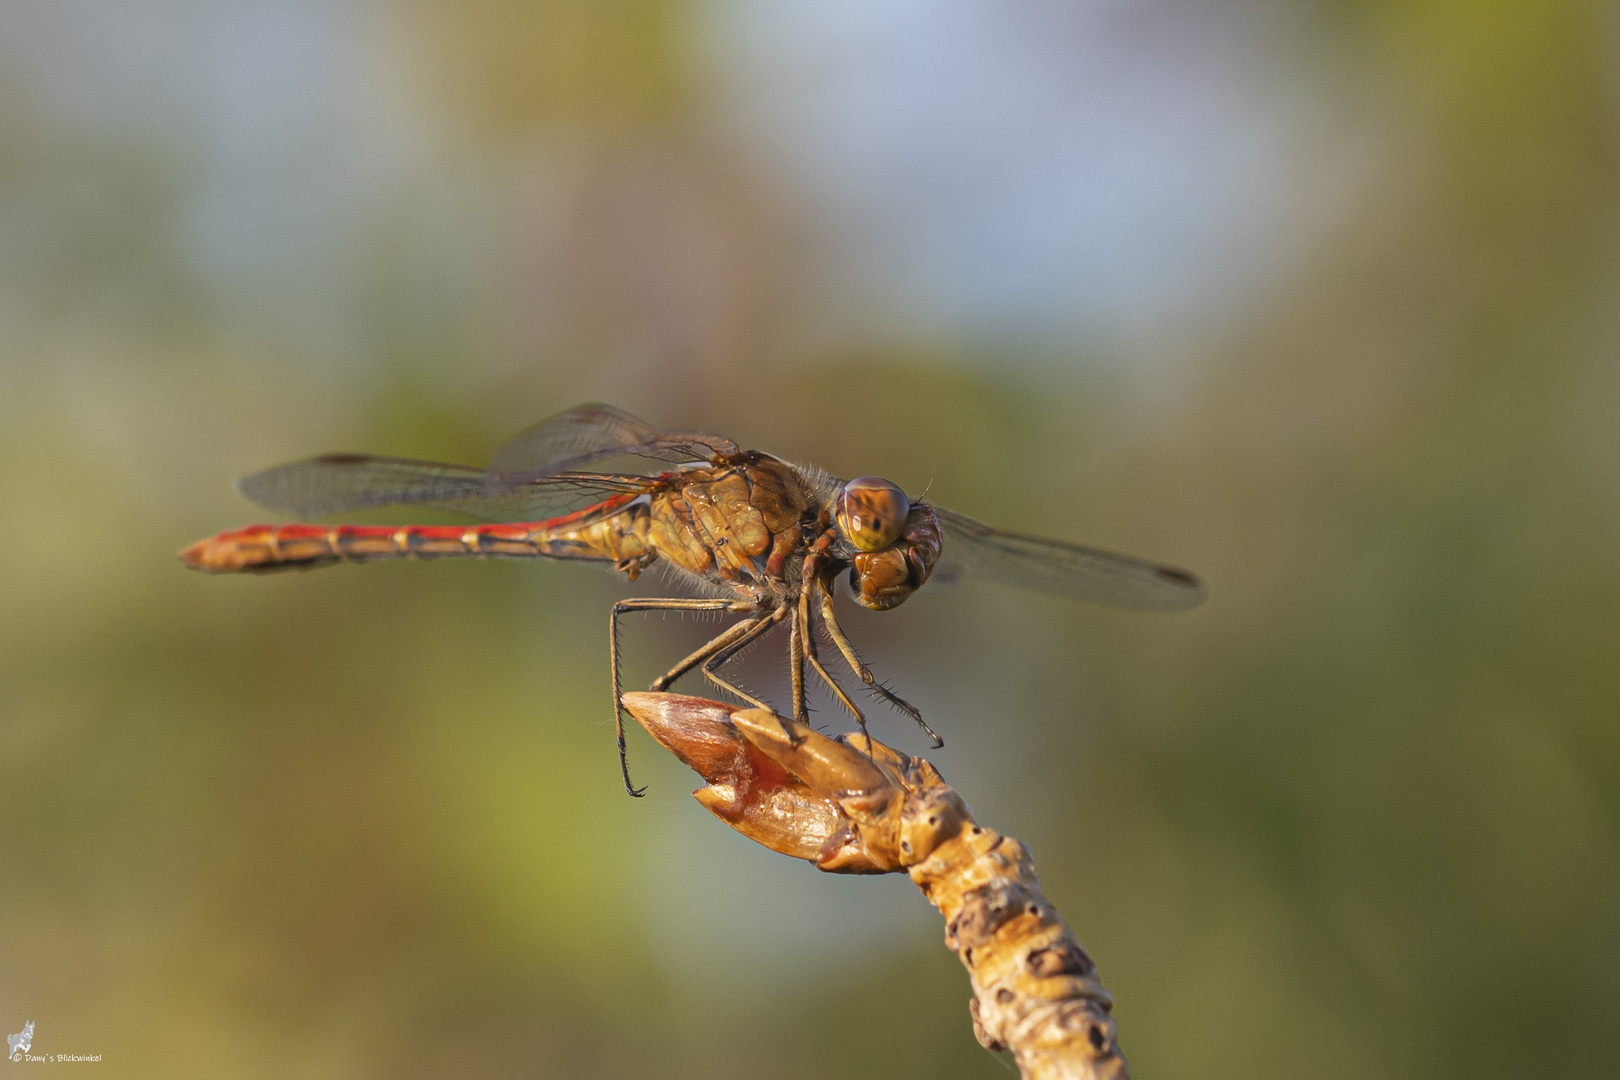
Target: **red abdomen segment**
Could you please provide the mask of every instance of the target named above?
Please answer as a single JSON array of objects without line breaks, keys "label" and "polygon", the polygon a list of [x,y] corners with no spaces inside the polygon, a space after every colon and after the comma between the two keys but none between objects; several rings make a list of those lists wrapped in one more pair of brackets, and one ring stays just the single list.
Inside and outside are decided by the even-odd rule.
[{"label": "red abdomen segment", "polygon": [[180,557],[191,568],[211,572],[259,572],[320,566],[339,562],[407,558],[482,557],[510,558],[539,557],[616,561],[648,555],[646,501],[627,494],[568,516],[541,522],[460,526],[373,526],[301,524],[258,524],[220,533],[181,550]]}]

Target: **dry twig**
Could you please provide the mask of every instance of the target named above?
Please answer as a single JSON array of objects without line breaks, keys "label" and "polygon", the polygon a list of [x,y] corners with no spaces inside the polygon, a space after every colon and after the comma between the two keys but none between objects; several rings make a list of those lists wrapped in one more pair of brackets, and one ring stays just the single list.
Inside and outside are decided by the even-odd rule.
[{"label": "dry twig", "polygon": [[970,1005],[975,1035],[992,1052],[1010,1048],[1025,1079],[1129,1078],[1110,1014],[1112,999],[1098,979],[1092,962],[1040,890],[1028,849],[1021,842],[977,825],[963,800],[926,760],[907,756],[859,734],[830,739],[801,723],[764,711],[671,693],[625,693],[624,705],[649,733],[707,781],[694,795],[700,803],[738,831],[773,850],[810,861],[823,871],[845,873],[906,872],[946,919],[946,942],[968,970],[974,995]]}]

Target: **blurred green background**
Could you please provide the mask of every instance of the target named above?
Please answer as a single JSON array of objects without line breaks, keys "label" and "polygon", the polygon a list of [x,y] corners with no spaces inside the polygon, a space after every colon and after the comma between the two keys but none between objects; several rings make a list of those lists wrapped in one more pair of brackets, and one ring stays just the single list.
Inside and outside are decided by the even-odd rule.
[{"label": "blurred green background", "polygon": [[[235,475],[318,451],[359,450],[480,463],[510,433],[592,398],[847,474],[881,474],[977,517],[1192,566],[1211,582],[1209,603],[1187,616],[1116,613],[972,583],[928,588],[892,614],[851,613],[851,635],[948,739],[931,757],[987,823],[1030,843],[1046,886],[1116,993],[1122,1042],[1139,1077],[1612,1077],[1620,1061],[1620,10],[1600,0],[1097,0],[1085,4],[288,0],[11,0],[0,12],[0,1028],[36,1021],[35,1053],[102,1053],[102,1076],[1006,1077],[969,1034],[966,978],[908,881],[829,878],[732,836],[687,797],[695,778],[633,731],[643,801],[621,793],[607,708],[606,606],[648,588],[581,567],[503,563],[386,564],[255,579],[191,575],[172,556],[185,542],[262,517],[230,488]],[[651,619],[627,631],[631,681],[650,680],[705,627]],[[782,690],[776,646],[750,658],[755,683]],[[926,744],[890,714],[874,732],[913,752]]]}]

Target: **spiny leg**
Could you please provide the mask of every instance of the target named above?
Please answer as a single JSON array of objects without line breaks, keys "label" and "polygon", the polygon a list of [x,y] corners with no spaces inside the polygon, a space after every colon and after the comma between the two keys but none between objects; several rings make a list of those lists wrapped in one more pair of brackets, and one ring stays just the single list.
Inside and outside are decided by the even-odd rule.
[{"label": "spiny leg", "polygon": [[936,747],[943,745],[943,741],[922,718],[919,710],[890,691],[876,680],[869,668],[862,662],[838,624],[834,613],[832,597],[823,580],[818,578],[816,584],[823,621],[831,637],[848,664],[860,679],[877,694],[892,705],[909,715],[933,740]]},{"label": "spiny leg", "polygon": [[802,625],[801,635],[804,647],[805,658],[855,720],[864,734],[866,730],[864,715],[820,662],[817,654],[810,614],[810,591],[808,587],[801,592],[796,622]]},{"label": "spiny leg", "polygon": [[808,710],[805,699],[804,668],[805,653],[804,644],[804,631],[809,626],[802,613],[804,605],[802,601],[795,609],[790,620],[789,646],[793,712],[794,718],[798,722],[808,724]]},{"label": "spiny leg", "polygon": [[618,637],[618,616],[628,611],[669,610],[737,610],[739,602],[715,598],[680,598],[658,599],[624,599],[614,604],[610,614],[610,660],[614,701],[615,732],[621,764],[621,771],[627,792],[634,797],[640,797],[645,791],[634,787],[628,773],[626,740],[623,716]]},{"label": "spiny leg", "polygon": [[[758,615],[739,621],[700,647],[651,684],[650,689],[656,692],[664,691],[673,683],[745,633],[765,615]],[[752,607],[744,605],[739,610],[753,611]]]},{"label": "spiny leg", "polygon": [[719,649],[702,664],[702,672],[715,685],[747,702],[755,708],[773,711],[769,705],[747,693],[719,676],[717,672],[718,667],[732,659],[746,647],[780,622],[793,609],[784,603],[768,615],[752,622],[748,630],[734,641]]}]

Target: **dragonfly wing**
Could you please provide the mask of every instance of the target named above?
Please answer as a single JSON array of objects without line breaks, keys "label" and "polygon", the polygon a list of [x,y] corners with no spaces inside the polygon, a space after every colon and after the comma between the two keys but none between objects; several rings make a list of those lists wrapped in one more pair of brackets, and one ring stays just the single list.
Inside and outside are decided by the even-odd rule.
[{"label": "dragonfly wing", "polygon": [[611,457],[634,456],[670,463],[708,460],[739,452],[735,444],[721,437],[697,432],[662,431],[628,413],[608,405],[598,403],[576,406],[520,433],[494,452],[489,471],[504,477],[537,476],[578,470],[585,466]]},{"label": "dragonfly wing", "polygon": [[242,494],[264,508],[310,518],[375,507],[428,505],[488,521],[536,521],[566,513],[617,494],[645,490],[646,478],[613,474],[563,474],[519,480],[500,479],[474,467],[356,454],[331,454],[265,470],[242,478],[237,485]]},{"label": "dragonfly wing", "polygon": [[947,577],[962,573],[1033,591],[1061,595],[1110,606],[1148,610],[1185,610],[1199,605],[1205,597],[1203,582],[1186,570],[1076,545],[1002,530],[948,510],[932,507],[943,529],[942,567]]}]

